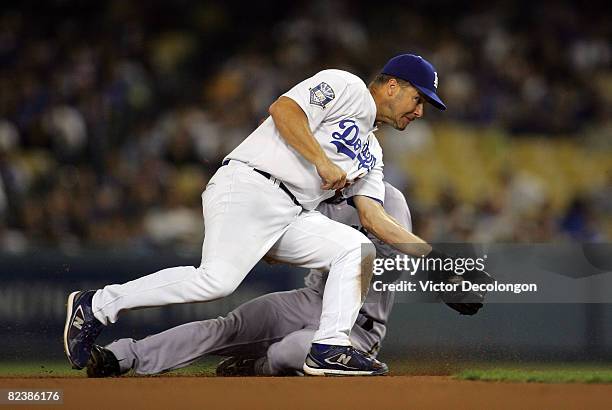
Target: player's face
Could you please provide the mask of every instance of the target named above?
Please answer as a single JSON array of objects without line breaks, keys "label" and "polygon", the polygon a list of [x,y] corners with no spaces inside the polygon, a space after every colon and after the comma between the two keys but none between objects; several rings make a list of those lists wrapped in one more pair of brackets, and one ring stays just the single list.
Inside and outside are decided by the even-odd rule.
[{"label": "player's face", "polygon": [[417,89],[411,86],[404,86],[399,89],[392,100],[390,105],[391,111],[391,117],[393,121],[392,126],[399,130],[403,130],[413,121],[423,116],[425,99]]}]

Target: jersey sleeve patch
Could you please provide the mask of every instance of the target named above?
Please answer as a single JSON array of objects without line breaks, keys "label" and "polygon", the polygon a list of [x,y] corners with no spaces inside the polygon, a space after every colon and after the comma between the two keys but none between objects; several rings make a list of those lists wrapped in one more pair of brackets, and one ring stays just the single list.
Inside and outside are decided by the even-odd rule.
[{"label": "jersey sleeve patch", "polygon": [[335,94],[333,89],[325,82],[321,82],[321,83],[314,87],[310,89],[310,104],[322,107],[324,109],[326,105],[330,102],[335,98]]}]

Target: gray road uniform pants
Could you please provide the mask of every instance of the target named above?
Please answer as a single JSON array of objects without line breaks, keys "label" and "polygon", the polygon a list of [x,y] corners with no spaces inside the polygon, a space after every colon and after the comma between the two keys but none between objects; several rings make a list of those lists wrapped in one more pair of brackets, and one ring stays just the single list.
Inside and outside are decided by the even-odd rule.
[{"label": "gray road uniform pants", "polygon": [[[261,357],[267,355],[270,374],[277,374],[290,369],[301,369],[319,322],[322,300],[322,296],[317,290],[310,288],[303,288],[297,290],[267,294],[241,305],[226,316],[214,319],[188,323],[145,338],[141,340],[123,339],[116,341],[107,346],[119,359],[122,370],[133,369],[139,374],[154,374],[179,368],[186,366],[206,355]],[[351,333],[351,342],[356,348],[376,354],[385,329],[384,324],[378,323],[360,313],[358,320]]]},{"label": "gray road uniform pants", "polygon": [[[278,374],[293,370],[300,370],[319,324],[326,275],[319,271],[312,270],[306,278],[306,287],[297,290],[267,294],[241,305],[224,317],[188,323],[139,340],[129,339],[120,339],[107,346],[119,360],[122,370],[132,369],[138,374],[154,374],[184,367],[206,355],[261,357],[266,356],[268,360],[263,370],[268,374]],[[394,296],[393,292],[378,292],[370,291],[350,335],[352,346],[376,355],[386,332],[386,324],[392,308]],[[405,199],[401,193],[386,183],[385,210],[406,228],[411,229],[411,218]],[[323,204],[318,210],[333,219],[359,229],[359,218],[354,208],[344,202],[339,204]],[[368,235],[376,246],[378,257],[393,257],[395,251],[387,245]]]}]

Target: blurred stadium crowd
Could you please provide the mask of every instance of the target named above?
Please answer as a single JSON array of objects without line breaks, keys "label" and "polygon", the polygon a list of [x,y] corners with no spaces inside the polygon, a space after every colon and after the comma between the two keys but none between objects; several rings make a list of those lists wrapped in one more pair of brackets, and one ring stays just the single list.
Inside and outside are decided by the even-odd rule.
[{"label": "blurred stadium crowd", "polygon": [[60,247],[68,251],[84,248],[139,248],[145,251],[168,247],[198,249],[202,241],[201,191],[223,157],[266,117],[269,104],[292,85],[323,68],[344,68],[369,80],[390,56],[408,51],[423,55],[436,65],[441,78],[439,91],[450,108],[442,114],[426,108],[425,119],[410,126],[404,135],[381,128],[387,178],[403,189],[414,214],[416,233],[432,241],[603,241],[611,238],[612,178],[612,58],[610,14],[578,2],[511,3],[472,2],[468,8],[449,1],[416,1],[408,7],[352,1],[254,4],[227,2],[125,2],[119,0],[89,4],[58,1],[2,7],[0,19],[0,250],[17,252],[39,246]]}]

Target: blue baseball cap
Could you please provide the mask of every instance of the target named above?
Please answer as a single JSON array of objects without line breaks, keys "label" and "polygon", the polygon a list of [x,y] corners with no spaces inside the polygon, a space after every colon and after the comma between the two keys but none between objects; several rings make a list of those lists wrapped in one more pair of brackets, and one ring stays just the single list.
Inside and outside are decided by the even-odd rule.
[{"label": "blue baseball cap", "polygon": [[382,69],[381,73],[401,79],[409,82],[422,93],[433,106],[441,110],[445,110],[446,106],[438,96],[436,92],[438,84],[438,76],[434,66],[426,60],[420,56],[411,54],[401,54],[390,59]]}]

